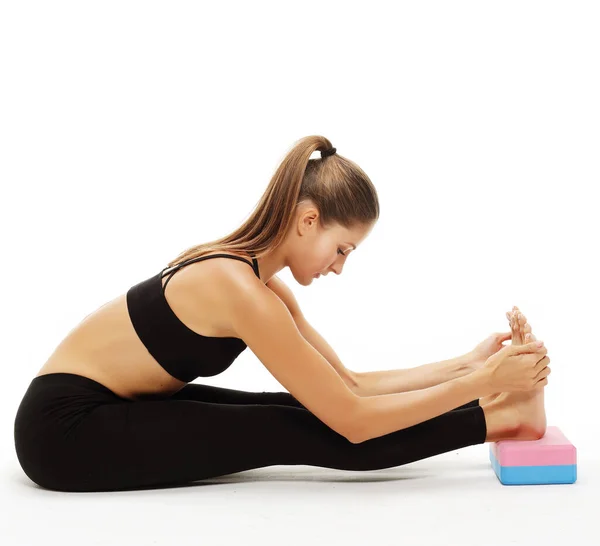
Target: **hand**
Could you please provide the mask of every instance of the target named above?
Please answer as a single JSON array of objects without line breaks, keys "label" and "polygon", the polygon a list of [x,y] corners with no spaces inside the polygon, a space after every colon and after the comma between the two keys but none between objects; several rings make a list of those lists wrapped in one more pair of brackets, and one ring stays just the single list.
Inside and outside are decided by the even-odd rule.
[{"label": "hand", "polygon": [[538,346],[539,340],[523,345],[512,345],[506,346],[486,360],[480,371],[488,375],[490,392],[501,392],[528,391],[546,385],[548,381],[547,377],[550,373],[550,368],[546,365],[551,361],[547,355],[547,348]]},{"label": "hand", "polygon": [[512,335],[512,331],[505,333],[494,333],[480,343],[470,352],[468,354],[471,365],[474,369],[478,369],[482,367],[487,359],[498,352],[504,347],[503,342],[511,339]]}]

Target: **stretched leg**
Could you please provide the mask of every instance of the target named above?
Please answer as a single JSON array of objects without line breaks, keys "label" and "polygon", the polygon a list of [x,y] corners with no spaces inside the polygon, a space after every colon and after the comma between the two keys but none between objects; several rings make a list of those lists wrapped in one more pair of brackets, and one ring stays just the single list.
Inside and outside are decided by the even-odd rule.
[{"label": "stretched leg", "polygon": [[35,378],[20,405],[15,422],[16,451],[21,465],[31,480],[45,488],[62,491],[110,491],[171,486],[273,465],[306,465],[343,470],[373,470],[394,467],[485,441],[487,431],[484,411],[481,406],[454,410],[410,427],[357,444],[352,443],[331,429],[306,409],[276,404],[224,404],[172,399],[136,401],[122,399],[93,380],[71,374],[51,374]]},{"label": "stretched leg", "polygon": [[[307,410],[304,406],[288,392],[250,392],[194,383],[189,383],[176,393],[170,397],[170,399],[183,400],[188,400],[224,404],[249,404],[272,405],[281,405],[295,407]],[[479,406],[479,398],[454,409],[456,410]]]},{"label": "stretched leg", "polygon": [[274,465],[308,465],[345,470],[372,470],[397,466],[463,447],[484,442],[486,435],[485,417],[481,407],[452,411],[411,427],[358,444],[353,444],[328,427],[310,412],[299,408],[277,405],[218,404],[183,400],[164,400],[143,402],[110,404],[96,407],[84,418],[69,439],[68,450],[71,455],[68,468],[57,485],[62,489],[83,491],[108,490],[174,485]]}]

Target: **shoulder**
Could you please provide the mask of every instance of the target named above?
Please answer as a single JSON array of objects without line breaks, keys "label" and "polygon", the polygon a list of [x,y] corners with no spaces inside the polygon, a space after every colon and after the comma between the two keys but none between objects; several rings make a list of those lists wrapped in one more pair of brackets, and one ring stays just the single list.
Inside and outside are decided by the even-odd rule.
[{"label": "shoulder", "polygon": [[[220,299],[223,303],[223,310],[226,314],[231,325],[237,331],[236,325],[239,325],[239,320],[251,320],[266,316],[281,318],[281,312],[289,315],[287,307],[274,291],[254,275],[253,270],[249,273],[238,268],[226,268],[219,280],[222,295]],[[239,331],[237,337],[241,337]],[[264,323],[264,319],[259,321]]]},{"label": "shoulder", "polygon": [[274,275],[265,283],[257,277],[252,267],[239,260],[225,259],[221,260],[214,260],[215,264],[214,275],[222,289],[222,297],[227,300],[232,299],[237,301],[241,298],[264,300],[272,300],[274,295],[287,309],[296,320],[301,314],[300,306],[293,292],[283,280]]},{"label": "shoulder", "polygon": [[252,267],[240,260],[224,259],[219,260],[212,260],[215,266],[211,273],[214,280],[214,285],[218,287],[225,301],[232,300],[238,300],[239,298],[250,299],[261,299],[268,296],[271,292],[264,282],[257,277]]},{"label": "shoulder", "polygon": [[214,280],[214,284],[224,289],[224,293],[227,295],[229,291],[238,289],[255,291],[257,289],[264,288],[265,284],[256,275],[253,268],[251,259],[246,256],[228,252],[226,253],[230,256],[239,256],[243,260],[239,260],[223,257],[219,259],[209,260],[211,262],[211,276]]},{"label": "shoulder", "polygon": [[292,290],[278,277],[275,275],[265,284],[285,305],[292,316],[297,320],[302,314],[299,304]]},{"label": "shoulder", "polygon": [[265,283],[255,275],[254,270],[243,263],[236,260],[226,260],[234,263],[230,264],[220,264],[219,271],[219,284],[222,290],[222,297],[226,302],[228,308],[231,313],[241,312],[241,304],[250,305],[283,306],[295,321],[301,316],[301,311],[298,303],[292,291],[280,278],[275,275]]}]

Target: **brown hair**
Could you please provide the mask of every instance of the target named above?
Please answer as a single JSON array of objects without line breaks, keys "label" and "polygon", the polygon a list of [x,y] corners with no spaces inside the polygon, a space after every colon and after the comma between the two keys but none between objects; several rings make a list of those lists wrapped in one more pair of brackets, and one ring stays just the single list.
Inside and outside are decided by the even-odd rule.
[{"label": "brown hair", "polygon": [[325,229],[336,223],[349,229],[357,225],[366,226],[379,219],[379,203],[376,189],[367,175],[358,165],[337,153],[317,159],[310,159],[311,154],[316,151],[326,152],[332,148],[330,141],[322,136],[314,135],[299,139],[287,154],[277,169],[256,208],[242,225],[230,234],[217,240],[192,247],[183,252],[168,265],[172,267],[186,260],[215,251],[245,252],[255,254],[257,258],[267,251],[272,251],[282,243],[294,216],[295,209],[300,202],[311,200],[319,211],[321,224]]}]

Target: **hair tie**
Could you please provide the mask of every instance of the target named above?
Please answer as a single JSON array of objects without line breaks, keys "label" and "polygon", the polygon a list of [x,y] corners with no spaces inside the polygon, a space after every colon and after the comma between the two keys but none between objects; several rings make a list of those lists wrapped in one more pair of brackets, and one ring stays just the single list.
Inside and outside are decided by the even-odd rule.
[{"label": "hair tie", "polygon": [[336,153],[336,149],[337,148],[333,147],[328,150],[322,151],[321,152],[321,158],[323,158],[332,155]]}]

